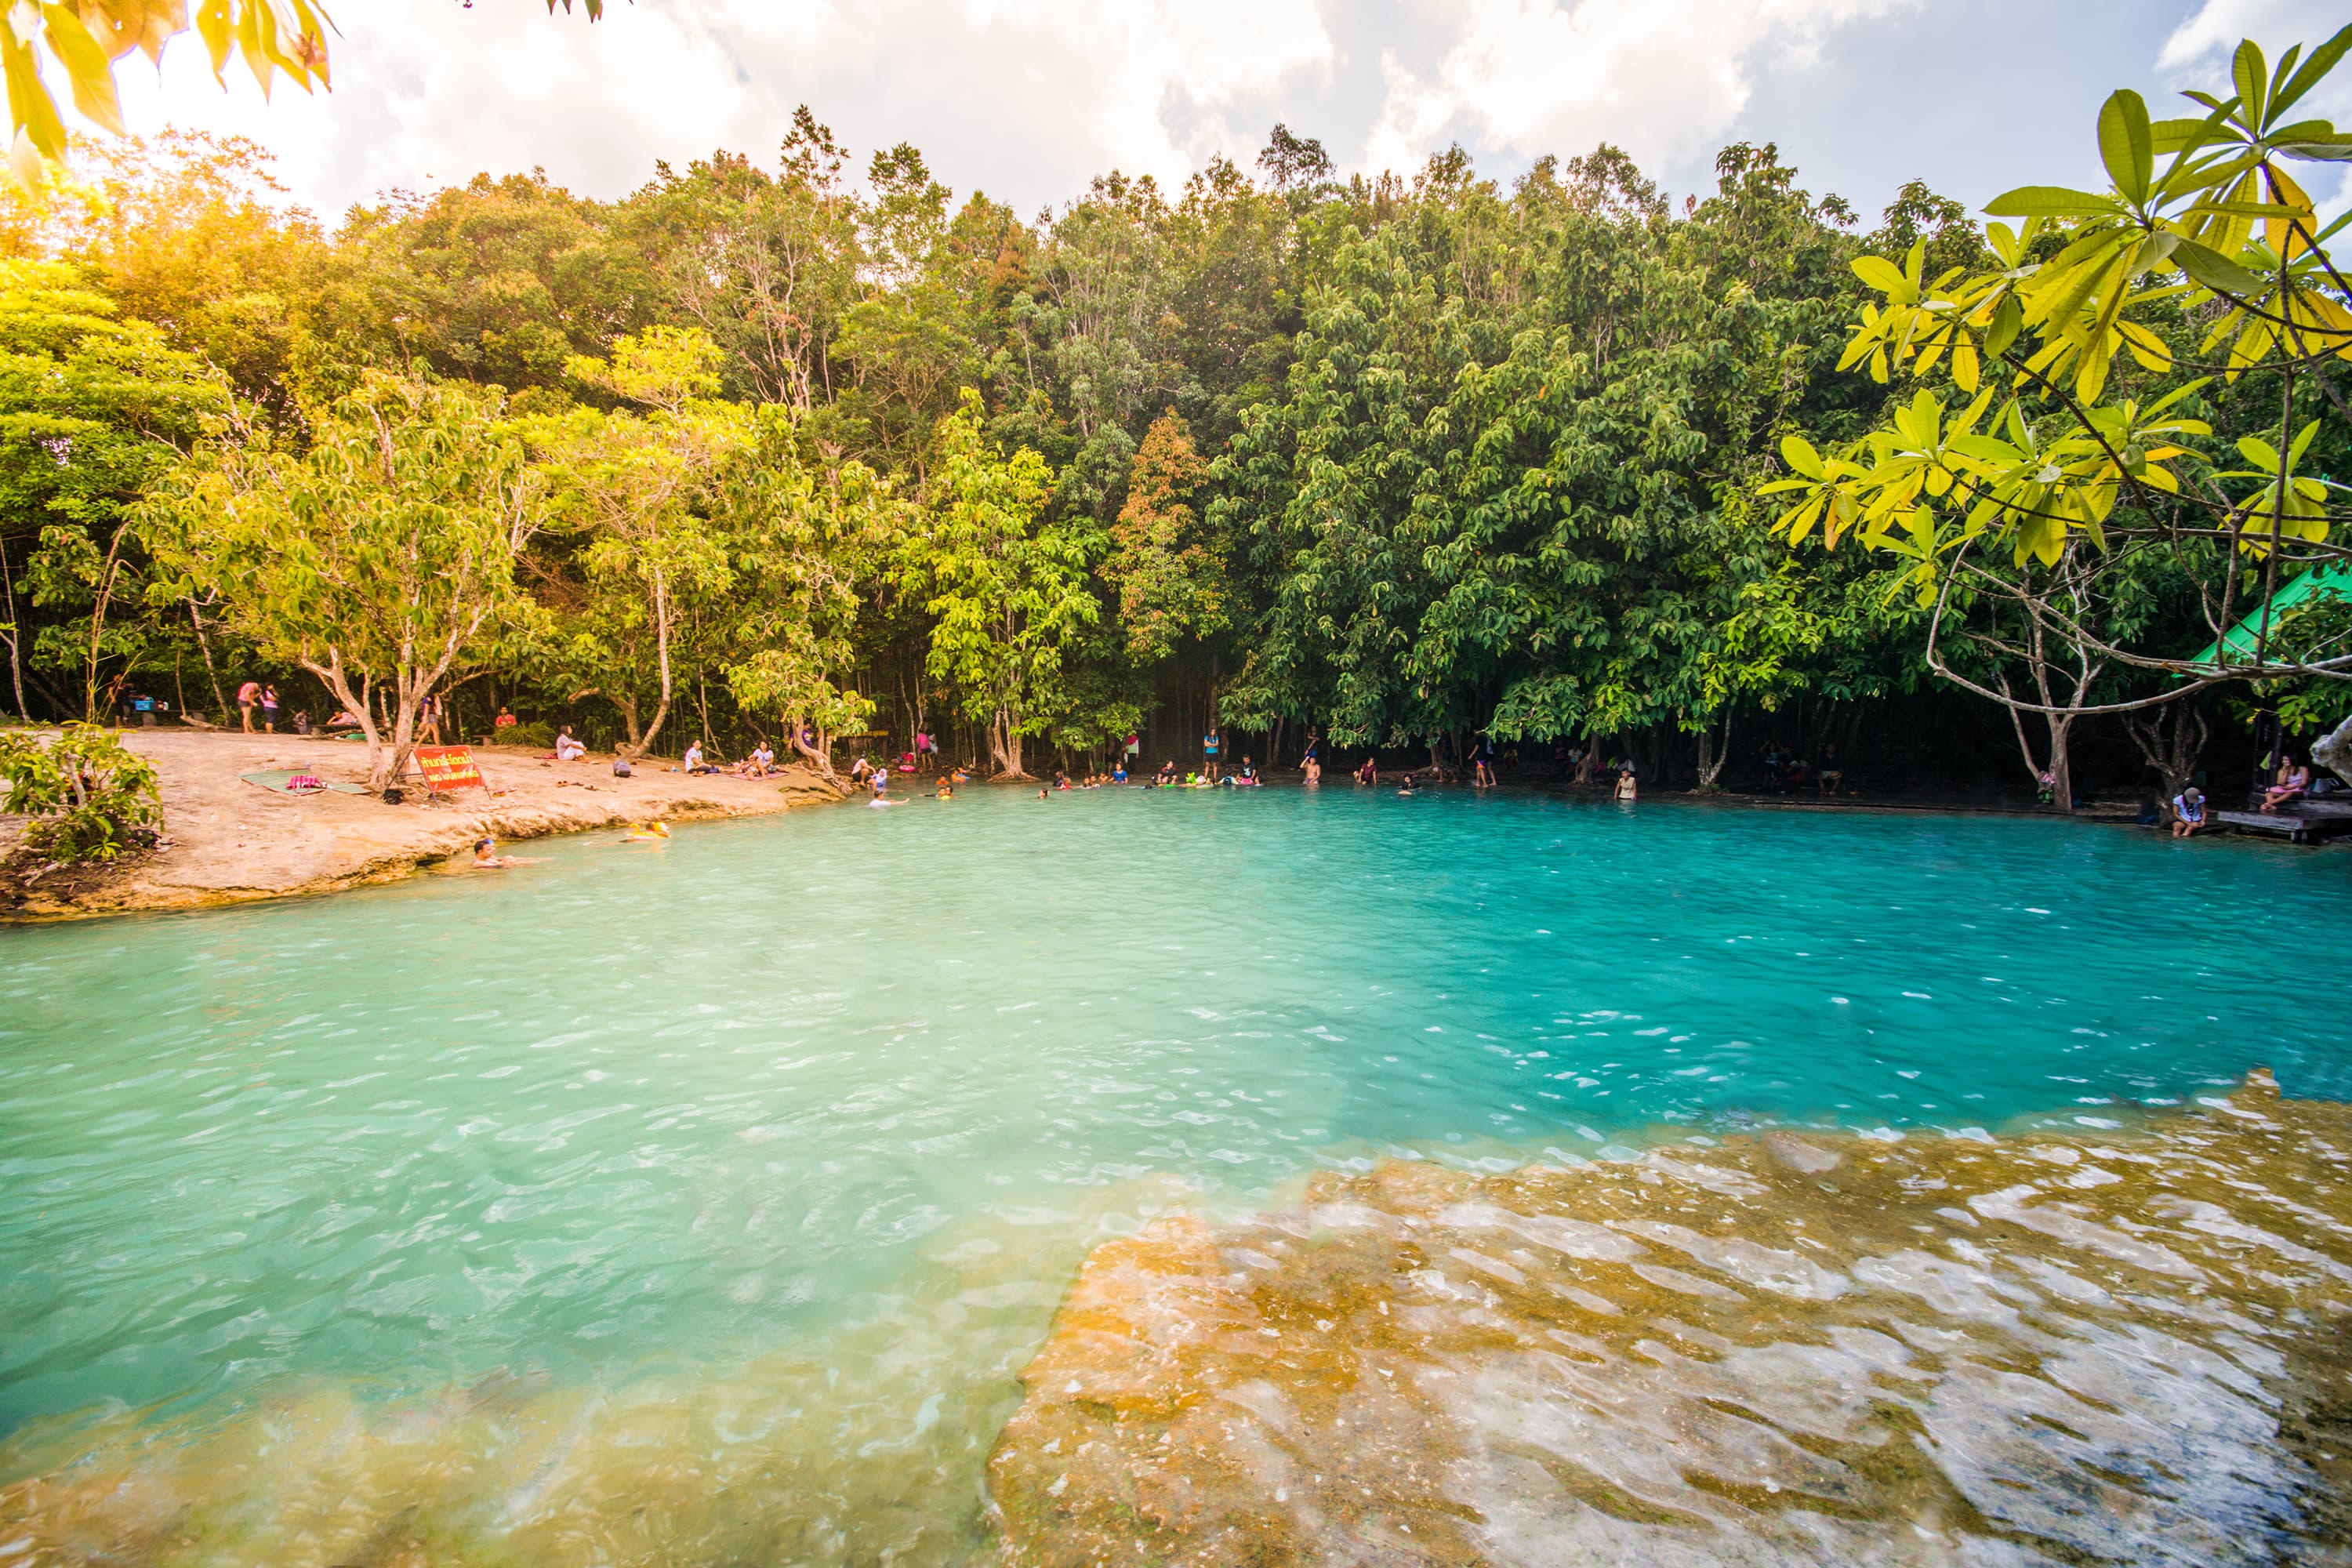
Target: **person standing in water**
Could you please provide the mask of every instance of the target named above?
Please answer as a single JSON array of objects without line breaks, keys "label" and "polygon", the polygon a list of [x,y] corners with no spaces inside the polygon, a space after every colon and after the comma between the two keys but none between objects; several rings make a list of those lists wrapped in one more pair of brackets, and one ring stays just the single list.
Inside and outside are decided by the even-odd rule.
[{"label": "person standing in water", "polygon": [[1637,796],[1637,785],[1633,769],[1629,763],[1621,769],[1614,791],[1614,798],[1621,803],[1633,803]]}]

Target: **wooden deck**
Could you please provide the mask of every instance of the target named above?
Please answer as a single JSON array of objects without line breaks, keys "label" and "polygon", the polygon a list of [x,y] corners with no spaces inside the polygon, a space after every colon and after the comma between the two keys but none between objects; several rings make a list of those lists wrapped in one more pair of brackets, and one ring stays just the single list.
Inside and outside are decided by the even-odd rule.
[{"label": "wooden deck", "polygon": [[2298,801],[2272,813],[2254,811],[2225,811],[2214,813],[2217,823],[2231,830],[2285,837],[2293,843],[2316,843],[2341,835],[2352,835],[2352,801],[2335,798]]}]

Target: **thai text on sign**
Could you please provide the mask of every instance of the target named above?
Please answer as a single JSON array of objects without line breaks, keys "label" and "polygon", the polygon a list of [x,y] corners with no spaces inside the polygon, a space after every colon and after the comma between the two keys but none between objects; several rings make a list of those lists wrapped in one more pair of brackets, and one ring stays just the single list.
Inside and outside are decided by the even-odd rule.
[{"label": "thai text on sign", "polygon": [[467,746],[417,746],[412,752],[429,788],[437,791],[465,788],[487,788],[486,783]]}]

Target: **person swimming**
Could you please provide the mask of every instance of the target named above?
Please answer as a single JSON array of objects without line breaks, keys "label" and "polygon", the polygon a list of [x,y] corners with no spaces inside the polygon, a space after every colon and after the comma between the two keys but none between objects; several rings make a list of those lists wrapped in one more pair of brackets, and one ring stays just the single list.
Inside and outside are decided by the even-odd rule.
[{"label": "person swimming", "polygon": [[496,839],[486,837],[477,841],[472,869],[500,869],[533,862],[524,858],[499,855],[496,850]]},{"label": "person swimming", "polygon": [[640,826],[633,826],[624,841],[627,842],[665,840],[670,836],[666,824],[658,819]]}]

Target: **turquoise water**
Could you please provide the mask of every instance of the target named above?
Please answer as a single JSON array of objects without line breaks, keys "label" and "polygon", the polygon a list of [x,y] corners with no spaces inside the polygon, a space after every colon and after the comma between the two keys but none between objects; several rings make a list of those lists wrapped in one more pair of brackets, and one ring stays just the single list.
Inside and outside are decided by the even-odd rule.
[{"label": "turquoise water", "polygon": [[[1175,1205],[1238,1213],[1313,1169],[1399,1154],[1465,1163],[1591,1157],[1674,1128],[1706,1134],[1776,1121],[1895,1130],[2116,1125],[2137,1101],[2177,1102],[2268,1065],[2290,1093],[2344,1094],[2352,1041],[2339,976],[2275,991],[2277,944],[2340,922],[2344,858],[2021,820],[1761,812],[1327,791],[1100,792],[1039,800],[1009,791],[692,827],[655,847],[595,837],[523,847],[538,864],[261,907],[0,933],[0,1434],[19,1434],[0,1483],[130,1430],[219,1430],[240,1413],[331,1386],[362,1411],[493,1378],[693,1400],[784,1354],[793,1388],[835,1390],[804,1485],[853,1497],[862,1444],[983,1447],[1072,1265],[1090,1244]],[[942,1507],[970,1514],[967,1476]]]}]

